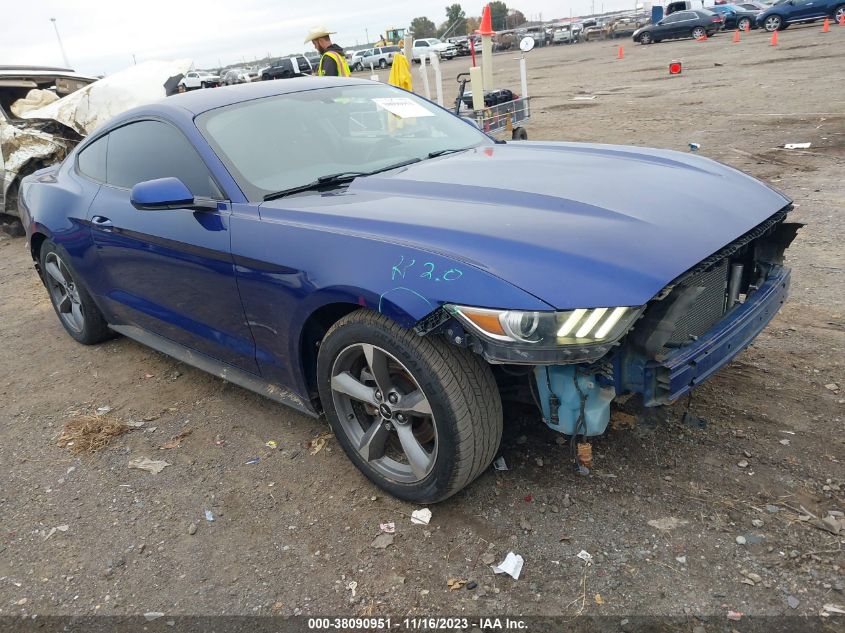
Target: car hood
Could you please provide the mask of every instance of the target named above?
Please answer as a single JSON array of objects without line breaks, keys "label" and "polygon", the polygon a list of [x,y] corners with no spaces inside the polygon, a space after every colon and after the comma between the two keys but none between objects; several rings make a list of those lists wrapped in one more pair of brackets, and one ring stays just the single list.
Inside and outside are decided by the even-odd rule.
[{"label": "car hood", "polygon": [[501,278],[557,308],[644,305],[672,280],[785,207],[791,201],[775,190],[741,172],[705,158],[677,152],[622,146],[524,142],[484,147],[417,163],[401,170],[356,179],[346,190],[333,194],[288,197],[264,204],[288,210],[296,221],[409,246],[452,257]]}]

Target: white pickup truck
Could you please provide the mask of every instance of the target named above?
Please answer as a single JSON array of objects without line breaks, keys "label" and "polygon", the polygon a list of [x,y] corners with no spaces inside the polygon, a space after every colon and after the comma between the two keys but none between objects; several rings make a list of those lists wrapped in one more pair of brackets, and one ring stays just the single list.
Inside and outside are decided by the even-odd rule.
[{"label": "white pickup truck", "polygon": [[414,62],[419,62],[423,55],[427,55],[431,53],[436,53],[440,59],[452,59],[458,55],[458,49],[454,44],[443,42],[436,38],[426,38],[413,41],[412,58]]},{"label": "white pickup truck", "polygon": [[221,84],[221,78],[217,75],[204,71],[189,71],[181,81],[182,84],[189,90],[201,88],[215,87]]}]

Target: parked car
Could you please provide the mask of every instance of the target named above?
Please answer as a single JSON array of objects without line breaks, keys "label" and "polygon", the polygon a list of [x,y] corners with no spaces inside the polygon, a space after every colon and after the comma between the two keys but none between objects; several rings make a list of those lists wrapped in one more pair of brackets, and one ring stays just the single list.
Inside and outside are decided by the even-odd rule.
[{"label": "parked car", "polygon": [[450,43],[442,42],[436,38],[426,38],[413,41],[412,56],[413,61],[419,62],[422,56],[433,53],[437,54],[440,59],[451,59],[457,56],[458,52],[456,46]]},{"label": "parked car", "polygon": [[756,11],[763,11],[769,8],[770,4],[765,4],[761,2],[740,2],[736,5],[743,8],[747,10]]},{"label": "parked car", "polygon": [[[475,127],[423,98],[382,83],[352,79],[322,78],[250,83],[238,90],[199,91],[168,98],[120,115],[88,137],[62,162],[23,179],[20,208],[30,252],[62,327],[79,343],[96,344],[118,333],[312,416],[325,415],[341,448],[368,478],[395,496],[416,503],[434,503],[455,494],[486,470],[499,449],[503,423],[501,394],[530,389],[546,424],[560,432],[585,438],[605,432],[614,398],[636,393],[647,407],[676,401],[733,359],[772,319],[786,299],[791,274],[783,255],[801,225],[787,222],[791,199],[740,171],[692,154],[636,147],[570,143],[498,144]],[[614,187],[601,186],[614,173]]]},{"label": "parked car", "polygon": [[724,4],[710,7],[710,10],[724,18],[723,24],[723,28],[727,29],[745,31],[747,26],[748,29],[757,29],[756,18],[760,11],[756,9],[752,10],[745,9],[737,5],[729,4]]},{"label": "parked car", "polygon": [[363,49],[356,51],[352,52],[348,59],[348,63],[351,70],[356,71],[361,71],[365,68],[362,62],[363,57],[367,56],[372,54],[373,49]]},{"label": "parked car", "polygon": [[371,68],[386,68],[392,64],[394,54],[402,52],[399,46],[392,45],[381,47],[375,47],[367,54],[357,59],[357,63],[363,67],[358,70]]},{"label": "parked car", "polygon": [[252,76],[248,70],[242,68],[228,69],[223,75],[222,82],[225,85],[233,85],[252,81]]},{"label": "parked car", "polygon": [[669,39],[675,39],[691,37],[698,38],[705,35],[710,36],[722,29],[722,18],[709,10],[679,11],[667,16],[656,23],[647,25],[634,32],[632,36],[634,41],[645,45]]},{"label": "parked car", "polygon": [[28,119],[23,117],[31,110],[58,100],[96,81],[96,79],[77,73],[70,69],[41,66],[0,66],[0,230],[16,234],[20,229],[18,221],[18,190],[22,177],[54,162],[61,161],[82,136],[53,119]]},{"label": "parked car", "polygon": [[838,23],[841,18],[845,13],[845,1],[841,0],[782,0],[764,11],[758,14],[756,18],[756,25],[770,32],[784,29],[794,23],[807,23],[822,20],[827,17]]},{"label": "parked car", "polygon": [[308,61],[311,67],[315,72],[319,66],[321,55],[314,50],[303,53]]},{"label": "parked car", "polygon": [[312,74],[312,68],[305,55],[298,55],[279,59],[270,67],[264,68],[259,71],[261,80],[287,79]]},{"label": "parked car", "polygon": [[581,42],[583,29],[579,23],[575,25],[570,25],[558,28],[554,30],[552,38],[552,44],[569,44]]},{"label": "parked car", "polygon": [[219,86],[221,82],[220,76],[206,71],[199,71],[195,70],[187,72],[181,83],[187,90],[191,90],[203,88],[210,88]]}]

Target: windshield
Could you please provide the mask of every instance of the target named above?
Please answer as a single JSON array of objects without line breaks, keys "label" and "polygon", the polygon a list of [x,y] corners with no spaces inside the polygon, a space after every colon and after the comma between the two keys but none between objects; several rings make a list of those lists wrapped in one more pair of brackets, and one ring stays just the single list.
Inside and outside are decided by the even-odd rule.
[{"label": "windshield", "polygon": [[416,159],[427,160],[430,154],[452,150],[463,150],[494,142],[476,128],[424,99],[390,86],[373,82],[369,84],[326,88],[286,94],[240,103],[207,112],[197,118],[197,125],[236,180],[248,199],[256,202],[271,193],[303,186],[329,175],[351,172],[373,172]]}]

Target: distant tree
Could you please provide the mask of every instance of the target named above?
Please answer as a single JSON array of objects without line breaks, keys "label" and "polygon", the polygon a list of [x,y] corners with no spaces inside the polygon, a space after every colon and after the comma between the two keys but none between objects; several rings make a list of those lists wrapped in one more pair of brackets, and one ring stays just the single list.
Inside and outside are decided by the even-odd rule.
[{"label": "distant tree", "polygon": [[466,15],[460,4],[456,3],[446,7],[447,24],[450,26],[457,22],[457,24],[450,33],[450,35],[467,35]]},{"label": "distant tree", "polygon": [[480,26],[480,17],[471,17],[466,19],[466,23],[467,33],[471,34],[478,30]]},{"label": "distant tree", "polygon": [[507,21],[508,28],[512,29],[524,24],[527,20],[524,14],[520,10],[514,9],[510,9],[508,14]]},{"label": "distant tree", "polygon": [[492,27],[495,31],[507,29],[507,19],[508,9],[505,3],[497,0],[489,3],[491,15]]},{"label": "distant tree", "polygon": [[435,37],[437,32],[437,28],[435,24],[426,17],[417,17],[412,20],[410,25],[412,30],[414,39],[422,39]]}]

